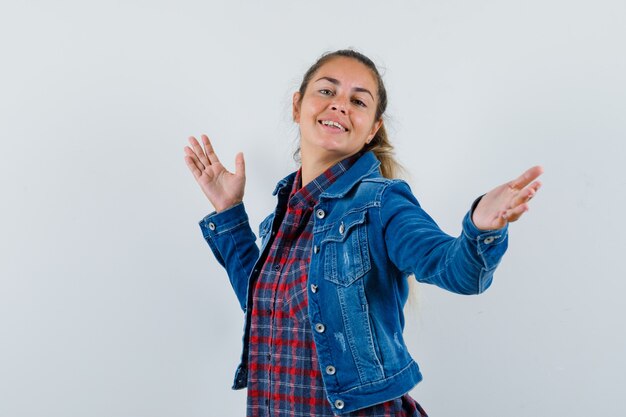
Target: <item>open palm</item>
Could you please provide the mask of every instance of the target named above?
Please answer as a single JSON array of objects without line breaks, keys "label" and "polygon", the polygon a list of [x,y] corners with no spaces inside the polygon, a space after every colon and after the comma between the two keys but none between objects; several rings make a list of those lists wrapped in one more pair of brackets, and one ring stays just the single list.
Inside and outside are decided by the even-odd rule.
[{"label": "open palm", "polygon": [[245,165],[242,153],[237,153],[235,161],[235,173],[229,171],[222,165],[214,151],[210,141],[206,135],[201,136],[204,147],[204,149],[194,136],[190,137],[189,142],[191,147],[185,146],[184,150],[185,154],[185,162],[199,185],[217,212],[222,211],[242,201],[243,199],[245,183]]},{"label": "open palm", "polygon": [[529,208],[529,202],[537,192],[541,186],[541,182],[536,180],[543,172],[542,166],[534,166],[526,171],[516,179],[495,188],[483,196],[473,214],[472,219],[477,228],[484,230],[492,230],[502,228],[509,222],[513,222],[519,219]]}]

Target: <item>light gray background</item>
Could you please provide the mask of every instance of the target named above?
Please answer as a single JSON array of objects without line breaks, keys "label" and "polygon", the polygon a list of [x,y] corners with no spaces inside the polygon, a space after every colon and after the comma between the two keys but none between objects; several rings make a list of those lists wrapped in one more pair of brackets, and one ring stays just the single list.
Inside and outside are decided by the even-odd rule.
[{"label": "light gray background", "polygon": [[269,2],[151,1],[1,1],[0,16],[0,416],[108,417],[121,416],[243,416],[246,392],[229,390],[241,349],[242,317],[226,276],[203,241],[196,221],[212,210],[184,165],[182,149],[189,135],[210,134],[223,161],[231,167],[237,150],[246,154],[248,178],[246,201],[254,226],[274,207],[271,191],[276,181],[295,168],[291,155],[298,133],[290,118],[290,98],[306,68],[323,52],[352,45],[372,57],[383,69],[390,97],[388,127],[418,199],[445,231],[458,235],[462,217],[475,197],[537,163],[545,166],[544,186],[526,217],[511,226],[510,248],[489,291],[480,297],[464,297],[420,285],[417,306],[408,307],[407,340],[426,377],[411,393],[432,416],[552,416],[623,415],[620,395],[625,392],[624,256],[626,61],[624,51],[626,7],[624,1],[349,1],[284,1]]}]

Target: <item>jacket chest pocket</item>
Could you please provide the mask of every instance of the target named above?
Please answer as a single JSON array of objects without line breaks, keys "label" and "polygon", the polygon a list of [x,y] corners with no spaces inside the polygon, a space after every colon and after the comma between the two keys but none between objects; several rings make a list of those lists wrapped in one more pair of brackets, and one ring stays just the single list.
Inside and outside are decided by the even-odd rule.
[{"label": "jacket chest pocket", "polygon": [[339,285],[348,286],[366,274],[371,269],[367,230],[366,211],[361,211],[346,215],[329,230],[322,241],[322,245],[325,249],[324,266],[324,278]]}]

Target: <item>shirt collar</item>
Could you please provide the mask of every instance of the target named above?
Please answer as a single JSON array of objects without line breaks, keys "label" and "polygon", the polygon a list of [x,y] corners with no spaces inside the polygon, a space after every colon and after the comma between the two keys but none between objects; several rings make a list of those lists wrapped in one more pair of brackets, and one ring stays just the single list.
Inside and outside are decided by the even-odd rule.
[{"label": "shirt collar", "polygon": [[305,187],[301,187],[302,181],[301,167],[296,173],[292,187],[289,200],[289,207],[296,207],[302,205],[307,205],[311,207],[315,206],[319,200],[319,196],[344,173],[350,169],[363,154],[360,152],[342,160],[329,168],[310,182]]}]

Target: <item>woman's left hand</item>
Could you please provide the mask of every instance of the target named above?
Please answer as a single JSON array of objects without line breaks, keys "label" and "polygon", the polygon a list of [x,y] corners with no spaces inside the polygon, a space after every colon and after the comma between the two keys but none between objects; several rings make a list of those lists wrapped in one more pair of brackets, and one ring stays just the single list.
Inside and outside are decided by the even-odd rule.
[{"label": "woman's left hand", "polygon": [[513,222],[519,219],[529,208],[529,202],[537,192],[541,186],[540,182],[535,180],[544,172],[542,166],[534,166],[526,171],[518,178],[495,188],[484,195],[475,209],[471,219],[479,230],[493,230],[502,228],[509,222]]}]

